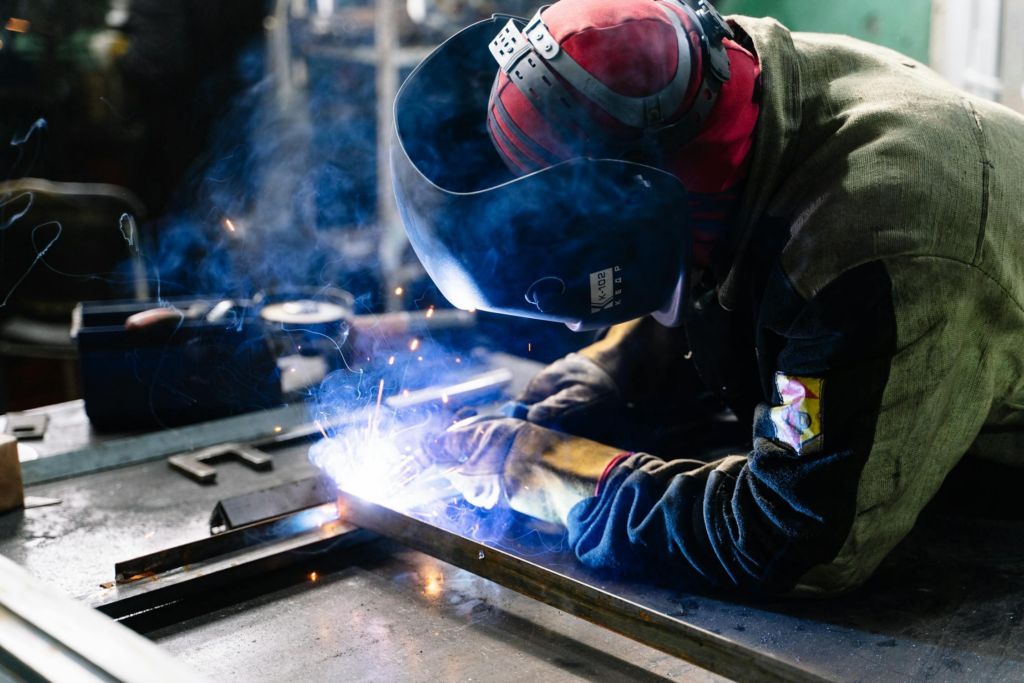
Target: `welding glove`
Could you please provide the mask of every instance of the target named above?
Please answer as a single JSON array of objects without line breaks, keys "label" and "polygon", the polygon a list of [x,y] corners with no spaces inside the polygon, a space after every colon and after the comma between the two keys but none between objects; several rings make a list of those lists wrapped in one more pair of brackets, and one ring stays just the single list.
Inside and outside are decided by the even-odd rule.
[{"label": "welding glove", "polygon": [[595,488],[606,467],[622,451],[589,440],[544,428],[526,421],[510,418],[470,420],[457,424],[431,442],[429,447],[437,464],[456,468],[448,474],[449,479],[471,504],[488,509],[500,504],[526,515],[552,523],[565,524],[570,510],[579,502],[594,495]]},{"label": "welding glove", "polygon": [[572,353],[541,370],[530,382],[518,400],[529,407],[526,418],[531,423],[577,435],[600,439],[604,432],[604,426],[621,414],[623,403],[617,383],[605,370],[592,359],[577,353]]}]

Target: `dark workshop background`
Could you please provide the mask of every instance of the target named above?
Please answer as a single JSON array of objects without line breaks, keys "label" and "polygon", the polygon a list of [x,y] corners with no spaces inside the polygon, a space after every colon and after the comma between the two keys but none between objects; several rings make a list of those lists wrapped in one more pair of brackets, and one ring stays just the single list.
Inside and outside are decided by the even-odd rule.
[{"label": "dark workshop background", "polygon": [[[73,307],[82,300],[189,295],[246,296],[266,289],[334,284],[353,292],[363,312],[446,306],[409,251],[392,200],[386,158],[391,103],[402,78],[433,46],[460,27],[496,11],[529,15],[536,8],[526,0],[413,0],[394,2],[390,20],[369,0],[0,0],[0,339],[0,414],[80,397],[75,347],[69,335]],[[1024,27],[1024,0],[834,0],[720,0],[721,12],[775,17],[794,30],[843,33],[891,47],[928,64],[961,87],[1024,111],[1024,43],[1005,39]],[[549,361],[589,341],[560,327],[523,321],[486,319],[499,347]]]}]

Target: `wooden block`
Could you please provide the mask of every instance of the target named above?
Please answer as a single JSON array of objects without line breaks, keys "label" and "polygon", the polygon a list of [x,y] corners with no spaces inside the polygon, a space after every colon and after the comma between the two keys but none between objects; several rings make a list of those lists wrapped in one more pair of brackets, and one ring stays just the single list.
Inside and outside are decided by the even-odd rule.
[{"label": "wooden block", "polygon": [[22,507],[24,503],[24,495],[21,470],[18,454],[17,440],[13,437],[5,435],[0,435],[0,512],[6,511]]}]

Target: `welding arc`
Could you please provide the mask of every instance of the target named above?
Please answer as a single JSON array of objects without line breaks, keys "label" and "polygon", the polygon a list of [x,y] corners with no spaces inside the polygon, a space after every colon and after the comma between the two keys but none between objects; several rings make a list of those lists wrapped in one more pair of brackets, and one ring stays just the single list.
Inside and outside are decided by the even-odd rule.
[{"label": "welding arc", "polygon": [[720,675],[742,683],[824,683],[827,679],[782,660],[607,592],[573,578],[339,490],[338,504],[340,516],[346,522],[383,536],[542,602]]}]

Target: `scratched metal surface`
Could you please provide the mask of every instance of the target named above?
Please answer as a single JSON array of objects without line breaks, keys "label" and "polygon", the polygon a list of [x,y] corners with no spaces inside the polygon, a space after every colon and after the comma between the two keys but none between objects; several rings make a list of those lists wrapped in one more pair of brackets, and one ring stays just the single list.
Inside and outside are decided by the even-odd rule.
[{"label": "scratched metal surface", "polygon": [[114,580],[114,563],[209,536],[209,516],[219,499],[314,475],[318,470],[310,463],[302,447],[274,453],[274,470],[257,472],[235,461],[218,464],[218,482],[204,486],[171,469],[164,459],[29,487],[25,494],[61,499],[60,505],[15,511],[0,515],[0,552],[68,595],[78,597],[97,592],[101,583]]},{"label": "scratched metal surface", "polygon": [[[304,581],[224,606],[153,634],[158,640],[208,673],[224,680],[315,680],[334,671],[330,657],[352,661],[352,680],[542,680],[541,676],[562,680],[645,680],[639,672],[597,673],[610,664],[582,665],[602,652],[614,652],[618,658],[664,678],[696,676],[687,669],[667,669],[657,653],[610,634],[591,633],[590,626],[410,550],[394,556],[361,552],[351,563],[323,573],[316,582]],[[580,577],[706,629],[799,664],[831,679],[842,681],[1024,681],[1024,521],[967,518],[939,508],[924,515],[916,529],[883,564],[868,585],[842,598],[817,601],[756,601],[617,583],[591,576],[564,554],[538,553],[536,548],[517,546],[531,560]],[[566,649],[572,656],[535,649],[555,646],[557,634],[584,643]],[[485,660],[484,652],[501,652],[500,665]],[[312,660],[298,654],[312,648],[319,650]]]},{"label": "scratched metal surface", "polygon": [[800,664],[807,669],[840,681],[1010,682],[1024,679],[1024,522],[981,520],[934,514],[920,521],[914,532],[888,557],[864,587],[839,598],[808,601],[750,601],[605,582],[605,588],[668,612],[688,622]]},{"label": "scratched metal surface", "polygon": [[[114,580],[114,563],[203,538],[209,535],[208,517],[220,499],[311,476],[318,471],[308,462],[306,445],[274,451],[275,463],[272,471],[256,472],[236,462],[219,463],[217,483],[203,486],[170,469],[165,458],[26,487],[26,495],[60,499],[61,505],[0,513],[0,552],[65,593],[77,597],[95,593],[102,583]],[[39,410],[52,416],[46,442],[62,452],[87,447],[94,439],[79,401]],[[503,366],[511,370],[514,378],[506,394],[516,396],[542,364],[504,354],[486,354],[474,360],[476,372]],[[272,432],[278,418],[276,413],[265,414],[260,433]],[[47,456],[49,452],[38,442],[29,442]],[[170,438],[182,430],[169,430],[163,434]]]},{"label": "scratched metal surface", "polygon": [[349,553],[346,562],[332,570],[315,561],[304,569],[320,568],[316,581],[302,580],[148,634],[155,641],[199,671],[222,683],[283,683],[313,681],[432,683],[443,681],[481,681],[499,683],[594,681],[600,683],[685,681],[689,683],[718,683],[726,680],[426,556],[380,540]]},{"label": "scratched metal surface", "polygon": [[[374,680],[409,681],[464,680],[716,680],[682,663],[412,551],[390,554],[387,542],[378,542],[343,558],[310,558],[314,564],[293,571],[321,570],[316,583],[303,576],[275,577],[236,594],[209,596],[182,612],[175,626],[161,628],[150,635],[201,670],[225,681]],[[839,681],[1024,681],[1024,516],[1016,509],[1003,520],[970,518],[939,508],[924,516],[912,534],[893,553],[864,588],[840,599],[808,602],[746,602],[724,597],[607,583],[609,587],[699,626],[796,662]],[[304,445],[276,451],[276,470],[260,474],[233,463],[224,464],[217,487],[199,486],[157,461],[32,487],[27,494],[62,498],[62,505],[0,515],[0,551],[70,595],[93,593],[101,582],[112,580],[114,562],[206,536],[209,511],[219,498],[311,475]],[[983,507],[992,499],[1020,500],[1018,483],[1007,479],[1002,492],[994,492],[992,476],[952,497],[959,500],[971,489],[982,494],[965,507]],[[530,559],[553,563],[560,571],[579,572],[565,556],[534,556]]]}]

